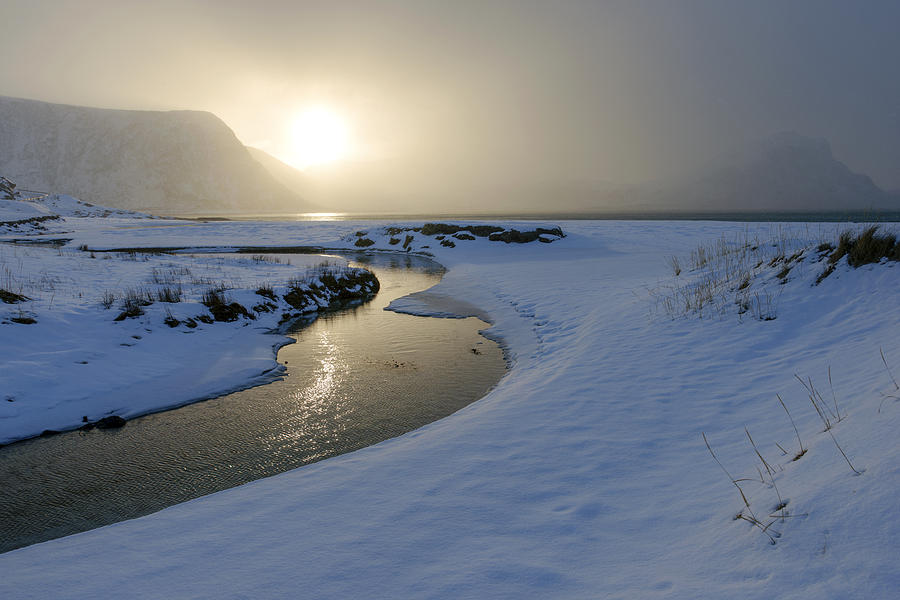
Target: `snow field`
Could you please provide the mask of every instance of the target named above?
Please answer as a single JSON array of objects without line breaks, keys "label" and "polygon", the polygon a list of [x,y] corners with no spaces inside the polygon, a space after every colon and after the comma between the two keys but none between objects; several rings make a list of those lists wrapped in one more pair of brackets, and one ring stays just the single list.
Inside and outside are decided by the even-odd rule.
[{"label": "snow field", "polygon": [[[567,238],[548,244],[506,244],[477,239],[444,249],[417,237],[450,270],[434,289],[397,301],[395,309],[421,314],[478,311],[490,317],[489,335],[502,337],[513,361],[511,371],[488,396],[443,420],[381,444],[171,508],[140,519],[0,555],[0,592],[5,597],[85,597],[95,593],[97,572],[117,574],[105,580],[104,594],[134,597],[274,597],[581,598],[890,598],[900,584],[896,559],[900,527],[893,517],[898,486],[900,401],[880,354],[900,373],[899,282],[895,262],[850,269],[844,264],[814,287],[819,268],[812,253],[796,264],[781,285],[776,264],[756,272],[750,285],[777,286],[777,315],[769,321],[738,315],[739,305],[723,302],[719,311],[673,315],[659,309],[653,293],[680,285],[666,260],[673,255],[687,257],[700,244],[741,235],[747,224],[697,222],[563,222]],[[227,223],[219,226],[148,228],[115,233],[94,227],[77,232],[72,243],[147,245],[227,243],[344,244],[360,224]],[[774,545],[758,528],[734,516],[745,507],[736,489],[712,459],[700,434],[705,433],[719,460],[740,483],[756,515],[773,514],[778,499],[771,484],[753,481],[760,463],[744,432],[746,426],[766,459],[790,517],[771,525],[779,534]],[[810,379],[830,404],[829,367],[842,420],[831,430],[861,476],[849,469],[794,374]],[[753,225],[761,240],[785,237],[800,246],[821,242],[818,227]],[[808,452],[795,462],[796,435],[775,394],[784,398]],[[390,247],[372,223],[365,225],[376,249]],[[704,273],[683,271],[679,278],[700,278]]]}]

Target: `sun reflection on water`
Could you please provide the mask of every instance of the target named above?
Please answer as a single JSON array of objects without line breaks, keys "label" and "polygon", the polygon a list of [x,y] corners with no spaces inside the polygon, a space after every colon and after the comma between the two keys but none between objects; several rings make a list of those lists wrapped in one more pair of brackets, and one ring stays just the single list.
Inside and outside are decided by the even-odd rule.
[{"label": "sun reflection on water", "polygon": [[295,452],[299,446],[306,452],[326,455],[332,446],[340,441],[340,435],[347,427],[348,420],[353,410],[350,399],[341,391],[350,372],[349,363],[344,359],[341,345],[334,340],[331,331],[318,331],[315,343],[317,349],[318,363],[304,386],[292,391],[288,397],[295,406],[285,420],[283,431],[276,439],[281,450]]}]

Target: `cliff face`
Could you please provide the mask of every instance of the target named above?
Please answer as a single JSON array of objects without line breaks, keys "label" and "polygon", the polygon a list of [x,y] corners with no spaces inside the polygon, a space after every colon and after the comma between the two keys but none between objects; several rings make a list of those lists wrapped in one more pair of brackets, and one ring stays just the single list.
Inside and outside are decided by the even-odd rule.
[{"label": "cliff face", "polygon": [[68,194],[89,202],[110,206],[158,213],[303,211],[307,206],[298,196],[280,184],[258,163],[224,123],[211,113],[192,111],[135,111],[88,108],[0,97],[0,171],[18,183],[20,189],[31,189]]}]

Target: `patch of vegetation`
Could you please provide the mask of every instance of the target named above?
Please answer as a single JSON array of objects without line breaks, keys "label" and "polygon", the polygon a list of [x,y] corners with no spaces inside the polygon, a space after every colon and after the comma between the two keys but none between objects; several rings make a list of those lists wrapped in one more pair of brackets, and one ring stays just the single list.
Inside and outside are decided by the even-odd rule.
[{"label": "patch of vegetation", "polygon": [[232,322],[241,317],[253,318],[244,306],[236,302],[229,302],[223,291],[215,288],[211,288],[204,293],[201,301],[209,310],[214,320],[222,322]]},{"label": "patch of vegetation", "polygon": [[791,270],[791,265],[786,263],[776,275],[776,277],[784,283],[787,281],[787,276]]},{"label": "patch of vegetation", "polygon": [[837,247],[823,243],[817,248],[821,252],[828,251],[828,248],[834,248],[828,256],[828,264],[816,280],[817,285],[834,271],[836,263],[846,256],[848,265],[854,268],[867,264],[877,263],[885,259],[892,261],[900,261],[900,243],[895,234],[888,232],[879,233],[879,226],[873,225],[856,234],[850,230],[842,232],[839,237]]},{"label": "patch of vegetation", "polygon": [[370,271],[363,269],[355,269],[324,267],[316,274],[306,279],[295,279],[288,282],[289,291],[283,298],[288,304],[297,309],[306,310],[316,306],[320,307],[327,306],[336,301],[343,302],[363,299],[372,295],[380,289],[380,285],[377,279]]},{"label": "patch of vegetation", "polygon": [[114,321],[122,321],[128,318],[134,318],[140,316],[144,314],[143,308],[140,306],[134,305],[136,306],[130,306],[122,310],[114,319]]},{"label": "patch of vegetation", "polygon": [[157,291],[157,298],[159,302],[170,303],[181,303],[183,291],[180,285],[176,285],[174,286],[166,286],[158,290]]},{"label": "patch of vegetation", "polygon": [[154,300],[152,293],[147,290],[139,288],[129,288],[125,293],[122,299],[121,312],[113,321],[121,321],[127,318],[133,318],[144,314],[143,307],[151,305]]},{"label": "patch of vegetation", "polygon": [[172,285],[181,283],[182,277],[191,275],[191,270],[186,267],[171,266],[164,268],[160,268],[154,267],[151,272],[151,282],[160,285]]},{"label": "patch of vegetation", "polygon": [[101,304],[105,309],[109,309],[114,304],[116,299],[116,295],[112,292],[107,290],[103,292],[101,299]]},{"label": "patch of vegetation", "polygon": [[2,289],[0,289],[0,301],[7,304],[13,304],[23,302],[30,300],[31,299],[23,295],[12,292]]},{"label": "patch of vegetation", "polygon": [[273,288],[269,285],[264,285],[255,290],[256,294],[270,299],[271,300],[275,300],[276,296]]},{"label": "patch of vegetation", "polygon": [[165,324],[172,328],[176,327],[180,325],[180,321],[171,314],[167,309],[166,314],[164,321]]},{"label": "patch of vegetation", "polygon": [[733,237],[722,237],[709,244],[702,244],[690,252],[689,260],[683,261],[677,257],[667,257],[666,261],[674,276],[672,283],[650,290],[657,306],[672,318],[694,314],[701,318],[713,314],[723,316],[736,309],[738,316],[748,315],[758,320],[767,321],[775,319],[778,296],[760,276],[769,270],[778,268],[774,278],[783,283],[787,281],[787,275],[803,257],[803,250],[782,234],[765,243],[744,232]]},{"label": "patch of vegetation", "polygon": [[251,257],[252,261],[258,264],[264,263],[273,264],[283,264],[282,259],[276,256],[269,255],[263,254],[258,254]]}]

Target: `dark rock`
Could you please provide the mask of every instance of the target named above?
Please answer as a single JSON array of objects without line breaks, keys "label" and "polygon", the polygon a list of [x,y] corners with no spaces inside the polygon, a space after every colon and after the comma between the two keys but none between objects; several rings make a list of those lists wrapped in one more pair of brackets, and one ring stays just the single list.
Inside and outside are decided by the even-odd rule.
[{"label": "dark rock", "polygon": [[402,241],[398,238],[392,237],[389,240],[389,244],[392,245],[396,245]]},{"label": "dark rock", "polygon": [[112,415],[100,419],[94,423],[98,429],[109,429],[122,427],[126,425],[126,420],[118,415]]},{"label": "dark rock", "polygon": [[482,226],[469,226],[464,229],[468,231],[474,235],[480,237],[486,237],[490,236],[490,234],[503,231],[503,228],[498,226],[491,226],[486,225]]},{"label": "dark rock", "polygon": [[552,229],[538,228],[532,231],[521,232],[515,229],[506,230],[498,233],[494,233],[489,236],[489,240],[494,241],[501,241],[507,243],[529,243],[538,240],[549,244],[552,240],[543,238],[540,236],[551,236],[559,238],[566,237],[562,231],[561,228],[557,227]]},{"label": "dark rock", "polygon": [[452,241],[448,239],[445,239],[441,240],[441,246],[450,247],[455,247],[455,243]]},{"label": "dark rock", "polygon": [[357,247],[367,247],[375,244],[374,240],[364,237],[359,237],[354,244]]},{"label": "dark rock", "polygon": [[47,437],[59,434],[61,432],[57,430],[47,429],[43,431],[42,431],[40,435],[40,437]]},{"label": "dark rock", "polygon": [[413,235],[406,235],[404,242],[402,247],[407,250],[409,250],[411,242],[415,239]]},{"label": "dark rock", "polygon": [[15,323],[22,324],[34,324],[38,321],[30,317],[12,317],[10,320]]},{"label": "dark rock", "polygon": [[454,233],[453,237],[459,240],[476,240],[475,236],[465,233],[460,232],[455,234]]}]

